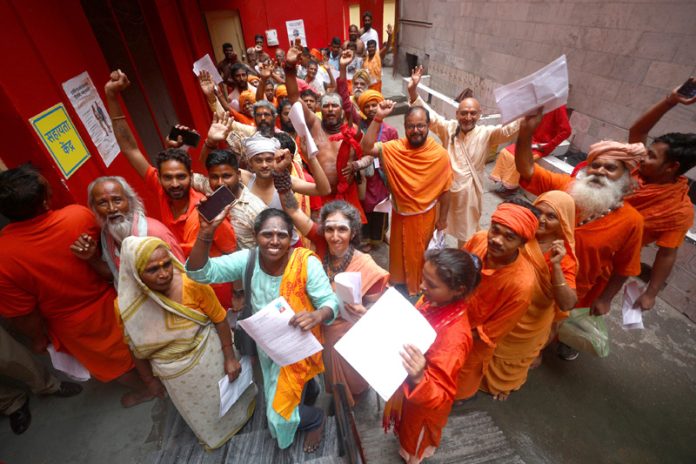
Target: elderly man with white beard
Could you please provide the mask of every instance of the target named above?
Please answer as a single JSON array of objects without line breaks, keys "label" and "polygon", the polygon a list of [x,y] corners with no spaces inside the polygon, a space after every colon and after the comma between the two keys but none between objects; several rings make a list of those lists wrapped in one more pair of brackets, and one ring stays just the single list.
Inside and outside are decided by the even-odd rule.
[{"label": "elderly man with white beard", "polygon": [[124,178],[117,176],[105,176],[95,179],[88,187],[88,204],[101,228],[101,260],[98,259],[99,255],[96,241],[86,234],[82,234],[71,248],[75,255],[89,262],[95,270],[108,280],[113,280],[115,286],[118,281],[118,273],[120,262],[119,256],[121,243],[127,236],[153,236],[161,239],[168,244],[172,252],[181,262],[185,261],[182,249],[171,231],[159,221],[145,215],[145,209],[142,200]]},{"label": "elderly man with white beard", "polygon": [[621,288],[627,277],[640,274],[640,254],[643,224],[643,217],[631,206],[623,202],[623,197],[634,188],[630,174],[646,151],[644,144],[625,144],[608,140],[591,145],[586,168],[579,172],[575,179],[568,175],[549,172],[534,163],[531,147],[532,136],[541,120],[541,112],[525,118],[521,125],[517,143],[516,167],[521,177],[521,187],[537,195],[549,190],[564,190],[574,198],[576,205],[576,253],[579,265],[577,284],[578,307],[590,307],[592,315],[603,315],[609,313],[611,300]]}]

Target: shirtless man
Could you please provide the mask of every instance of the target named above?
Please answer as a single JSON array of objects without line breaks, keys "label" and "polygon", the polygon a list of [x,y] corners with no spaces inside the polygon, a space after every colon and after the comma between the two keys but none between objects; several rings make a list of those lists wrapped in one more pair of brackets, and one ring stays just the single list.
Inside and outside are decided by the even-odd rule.
[{"label": "shirtless man", "polygon": [[[345,122],[341,98],[337,93],[327,93],[320,99],[321,120],[303,102],[304,116],[309,129],[319,150],[317,158],[331,185],[331,193],[321,199],[324,203],[337,199],[341,199],[350,203],[357,208],[361,215],[362,223],[367,222],[359,199],[357,185],[353,176],[348,172],[348,176],[343,172],[347,165],[361,156],[359,145],[360,132],[354,124]],[[297,44],[287,52],[285,69],[288,98],[292,103],[299,101],[300,97],[296,73],[296,65],[302,50]],[[343,124],[350,124],[345,130]],[[303,146],[303,153],[307,152]]]},{"label": "shirtless man", "polygon": [[360,31],[356,25],[350,25],[349,30],[349,40],[345,41],[342,46],[343,50],[348,49],[349,44],[354,44],[356,48],[355,50],[358,56],[362,56],[365,52],[365,45],[360,39]]}]

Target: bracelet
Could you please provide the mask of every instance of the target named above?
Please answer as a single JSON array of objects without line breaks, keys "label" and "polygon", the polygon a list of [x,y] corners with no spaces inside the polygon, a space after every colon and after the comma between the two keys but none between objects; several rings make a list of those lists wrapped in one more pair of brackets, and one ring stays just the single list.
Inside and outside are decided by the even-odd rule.
[{"label": "bracelet", "polygon": [[112,121],[126,119],[126,117],[125,115],[121,115],[119,116],[113,116],[110,118]]},{"label": "bracelet", "polygon": [[198,237],[197,235],[197,239],[203,242],[207,243],[211,243],[215,240],[212,238],[205,238],[199,235]]},{"label": "bracelet", "polygon": [[568,283],[564,282],[560,284],[553,284],[553,287],[560,287],[567,286],[567,284]]},{"label": "bracelet", "polygon": [[292,182],[290,174],[288,171],[279,172],[273,171],[273,178],[274,186],[278,192],[286,192],[292,189]]}]

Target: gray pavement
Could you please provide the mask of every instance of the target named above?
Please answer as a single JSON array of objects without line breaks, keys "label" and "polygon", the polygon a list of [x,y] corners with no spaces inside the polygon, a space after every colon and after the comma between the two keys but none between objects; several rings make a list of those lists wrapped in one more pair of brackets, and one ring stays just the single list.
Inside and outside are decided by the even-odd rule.
[{"label": "gray pavement", "polygon": [[[696,463],[696,326],[677,309],[658,299],[655,309],[645,314],[645,330],[627,331],[622,329],[617,298],[607,319],[611,338],[611,353],[603,360],[584,353],[574,362],[561,361],[553,351],[544,352],[543,365],[530,372],[527,384],[503,403],[493,401],[490,396],[479,394],[476,399],[454,408],[452,415],[452,432],[456,432],[471,418],[490,417],[494,426],[501,430],[516,456],[528,463]],[[117,385],[88,381],[83,393],[74,398],[30,397],[34,423],[24,435],[16,436],[11,433],[7,419],[0,418],[0,461],[9,464],[76,463],[145,463],[157,450],[164,435],[161,429],[167,405],[159,400],[123,410],[118,399],[125,390]],[[355,410],[360,429],[370,436],[365,438],[369,443],[379,431],[379,416],[373,393]],[[487,227],[491,213],[500,200],[494,193],[485,193],[482,227]],[[489,459],[435,459],[431,462],[501,462],[491,454]],[[386,267],[387,249],[386,244],[375,251],[375,258]],[[403,133],[403,116],[396,116],[387,120]],[[400,83],[385,83],[385,95],[390,96],[391,86],[400,93]],[[371,462],[387,462],[386,458]]]}]

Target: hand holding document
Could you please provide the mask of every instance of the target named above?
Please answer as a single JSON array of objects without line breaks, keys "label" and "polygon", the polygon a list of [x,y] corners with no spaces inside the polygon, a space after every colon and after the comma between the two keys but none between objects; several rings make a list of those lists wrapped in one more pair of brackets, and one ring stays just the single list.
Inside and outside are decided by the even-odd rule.
[{"label": "hand holding document", "polygon": [[84,382],[92,378],[89,372],[79,361],[69,354],[62,352],[57,352],[51,343],[47,348],[52,363],[54,368],[66,374],[70,378],[77,381]]},{"label": "hand holding document", "polygon": [[310,158],[315,156],[318,152],[318,148],[308,128],[304,116],[303,106],[299,100],[292,105],[289,117],[295,130],[302,140],[306,140],[306,144],[308,151],[308,155]]},{"label": "hand holding document", "polygon": [[221,83],[223,80],[219,73],[217,68],[213,62],[209,54],[207,54],[201,58],[194,63],[193,67],[193,71],[198,77],[201,71],[203,70],[208,72],[216,85]]},{"label": "hand holding document", "polygon": [[362,297],[361,293],[362,283],[362,275],[358,272],[345,272],[337,274],[334,278],[335,291],[341,303],[339,310],[340,316],[345,320],[349,322],[354,323],[359,319],[347,310],[344,305],[345,303],[353,305],[362,304]]},{"label": "hand holding document", "polygon": [[566,57],[563,55],[556,60],[532,74],[517,81],[495,89],[494,93],[496,101],[501,113],[502,124],[506,124],[530,113],[543,106],[543,114],[549,113],[567,103],[569,82]]},{"label": "hand holding document", "polygon": [[412,344],[425,354],[436,338],[436,332],[418,310],[394,288],[390,288],[350,330],[336,343],[335,348],[386,402],[407,378],[407,372],[403,366],[401,354],[406,344]]},{"label": "hand holding document", "polygon": [[289,322],[295,313],[283,297],[279,297],[250,317],[238,321],[239,325],[254,339],[259,347],[277,364],[281,366],[289,365],[306,358],[322,350],[322,346],[311,331],[304,331],[299,328],[290,326]]},{"label": "hand holding document", "polygon": [[244,356],[240,358],[241,371],[239,377],[231,383],[227,374],[219,380],[220,408],[219,417],[223,417],[231,407],[241,396],[249,386],[253,384],[253,371],[251,363],[248,356]]},{"label": "hand holding document", "polygon": [[622,305],[623,324],[623,328],[628,330],[633,329],[643,329],[644,327],[642,319],[642,310],[639,308],[635,308],[635,303],[644,290],[637,281],[633,280],[627,283],[624,290],[624,297]]}]

